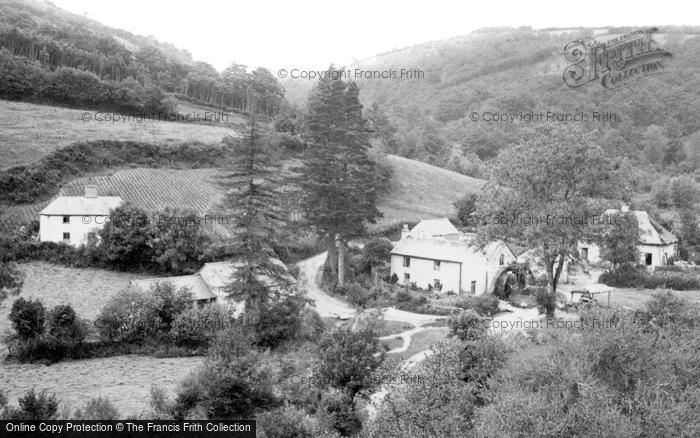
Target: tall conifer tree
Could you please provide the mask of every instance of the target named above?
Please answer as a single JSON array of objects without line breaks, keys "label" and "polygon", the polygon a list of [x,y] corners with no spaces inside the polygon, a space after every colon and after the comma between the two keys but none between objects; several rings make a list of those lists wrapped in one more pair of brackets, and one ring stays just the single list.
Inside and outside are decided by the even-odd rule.
[{"label": "tall conifer tree", "polygon": [[343,285],[343,270],[336,267],[335,239],[339,239],[339,267],[343,264],[344,245],[349,239],[364,234],[366,223],[373,223],[382,214],[376,209],[377,183],[374,170],[375,164],[368,154],[369,140],[365,121],[362,116],[362,106],[359,100],[359,90],[356,84],[343,82],[338,75],[329,75],[320,80],[309,98],[306,130],[308,145],[305,156],[301,179],[306,217],[327,239],[331,264],[334,274],[338,273],[338,284]]},{"label": "tall conifer tree", "polygon": [[[278,187],[280,183],[279,167],[272,159],[269,152],[262,141],[256,122],[252,118],[248,136],[234,148],[234,164],[224,176],[224,185],[229,189],[224,200],[226,208],[233,214],[235,235],[233,245],[235,252],[232,262],[236,268],[230,282],[225,289],[231,298],[245,303],[247,310],[262,311],[287,285],[286,269],[276,258],[274,247],[277,237],[276,230],[281,222]],[[235,140],[228,138],[229,142]]]}]

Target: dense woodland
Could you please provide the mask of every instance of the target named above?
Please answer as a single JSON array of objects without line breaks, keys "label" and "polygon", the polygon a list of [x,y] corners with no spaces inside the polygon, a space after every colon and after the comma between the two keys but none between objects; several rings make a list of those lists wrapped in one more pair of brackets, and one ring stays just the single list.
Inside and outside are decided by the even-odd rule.
[{"label": "dense woodland", "polygon": [[[561,78],[567,64],[562,49],[570,41],[595,34],[592,29],[535,31],[530,28],[508,28],[486,29],[461,37],[423,44],[375,56],[350,67],[379,71],[403,68],[418,68],[425,72],[424,79],[402,80],[358,79],[365,107],[377,106],[377,110],[394,126],[385,132],[392,141],[386,145],[386,151],[478,177],[485,176],[488,161],[522,137],[522,132],[535,123],[472,122],[469,118],[470,112],[517,113],[546,112],[575,114],[594,111],[615,113],[618,120],[608,123],[573,123],[583,130],[598,130],[597,143],[632,163],[638,189],[647,192],[656,172],[671,174],[693,174],[700,166],[700,97],[700,76],[697,72],[697,61],[700,54],[700,30],[696,27],[662,27],[654,38],[660,47],[671,52],[674,58],[666,62],[666,73],[634,81],[617,89],[605,89],[596,81],[577,89],[569,89]],[[309,86],[306,82],[289,80],[284,83],[291,104],[302,106]],[[615,28],[610,33],[623,33],[634,29]]]},{"label": "dense woodland", "polygon": [[[188,53],[157,41],[151,37],[142,37],[104,26],[94,21],[61,10],[49,4],[32,1],[9,0],[0,4],[0,49],[0,98],[15,100],[29,100],[80,107],[94,107],[123,111],[170,112],[175,110],[165,94],[173,94],[225,109],[253,112],[271,116],[277,113],[284,104],[283,89],[268,70],[260,68],[249,71],[246,66],[234,63],[221,74],[204,62],[194,62]],[[142,95],[148,95],[152,101],[143,102]]]}]

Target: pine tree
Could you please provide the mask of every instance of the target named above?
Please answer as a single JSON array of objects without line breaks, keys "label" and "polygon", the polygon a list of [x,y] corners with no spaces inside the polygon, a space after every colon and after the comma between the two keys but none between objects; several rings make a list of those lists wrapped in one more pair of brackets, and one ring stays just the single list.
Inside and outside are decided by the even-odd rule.
[{"label": "pine tree", "polygon": [[[260,135],[254,119],[250,123],[249,135],[234,148],[234,164],[224,176],[224,185],[229,189],[223,202],[235,219],[233,223],[236,234],[233,241],[235,252],[232,262],[235,267],[231,280],[224,290],[235,300],[244,302],[248,311],[261,311],[287,286],[286,269],[276,258],[274,247],[277,237],[276,230],[281,222],[279,203],[279,166],[274,163],[266,147],[262,144]],[[228,137],[225,141],[229,142],[236,141]]]},{"label": "pine tree", "polygon": [[[382,214],[376,209],[377,183],[375,165],[368,153],[368,134],[359,99],[359,89],[355,83],[346,83],[339,79],[330,79],[340,75],[330,75],[321,79],[309,99],[306,124],[308,146],[305,155],[300,184],[304,193],[305,217],[326,237],[329,249],[329,258],[333,273],[338,275],[338,284],[343,285],[343,268],[344,242],[364,233],[366,223],[373,223]],[[336,268],[335,242],[337,237],[339,245],[339,269]]]}]

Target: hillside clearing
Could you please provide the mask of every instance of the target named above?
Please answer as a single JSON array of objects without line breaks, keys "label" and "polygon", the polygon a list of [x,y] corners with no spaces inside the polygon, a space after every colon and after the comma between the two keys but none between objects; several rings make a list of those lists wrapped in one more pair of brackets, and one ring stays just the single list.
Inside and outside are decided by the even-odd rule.
[{"label": "hillside clearing", "polygon": [[[75,109],[0,100],[0,111],[3,115],[0,125],[0,169],[33,162],[50,152],[73,143],[104,139],[118,139],[124,141],[135,141],[153,143],[178,143],[192,141],[204,143],[218,143],[227,135],[231,135],[234,131],[225,127],[186,123],[159,121],[121,121],[113,123],[107,121],[83,120],[84,113],[93,118],[100,111]],[[183,108],[200,113],[204,111],[188,106]],[[237,121],[241,116],[232,116],[232,120]],[[106,117],[100,114],[99,118]]]}]

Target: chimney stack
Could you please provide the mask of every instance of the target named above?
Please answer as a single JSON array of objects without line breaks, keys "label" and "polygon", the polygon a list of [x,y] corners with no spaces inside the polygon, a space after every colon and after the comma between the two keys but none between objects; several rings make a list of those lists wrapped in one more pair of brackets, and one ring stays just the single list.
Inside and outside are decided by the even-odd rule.
[{"label": "chimney stack", "polygon": [[409,229],[407,224],[404,224],[401,231],[401,240],[405,239],[408,235],[409,233]]},{"label": "chimney stack", "polygon": [[98,189],[96,185],[86,185],[85,188],[85,197],[88,198],[97,198],[98,196]]}]

